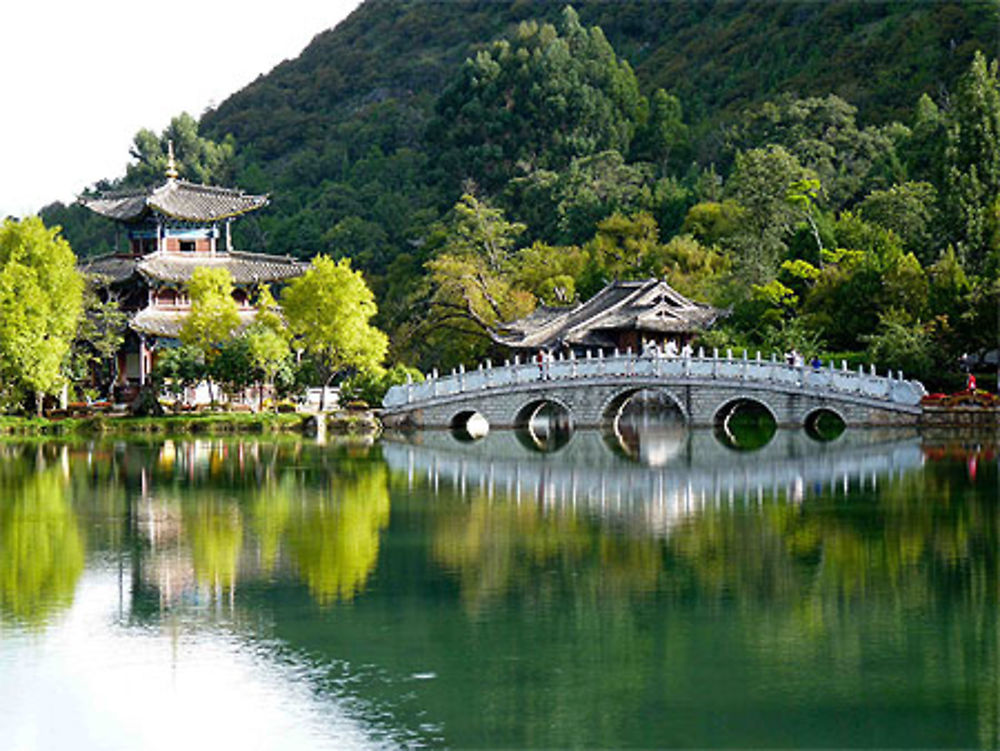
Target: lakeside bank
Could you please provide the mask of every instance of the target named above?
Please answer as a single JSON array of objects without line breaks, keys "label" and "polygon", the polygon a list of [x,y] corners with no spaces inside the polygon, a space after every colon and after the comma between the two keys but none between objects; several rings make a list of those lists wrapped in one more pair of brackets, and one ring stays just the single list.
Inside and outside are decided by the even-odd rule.
[{"label": "lakeside bank", "polygon": [[378,435],[382,426],[373,410],[344,410],[320,415],[296,413],[232,413],[224,412],[137,417],[126,415],[100,414],[81,417],[47,418],[12,416],[0,416],[0,436],[30,436],[155,435],[314,434],[318,429],[317,417],[325,419],[325,431],[332,435]]}]

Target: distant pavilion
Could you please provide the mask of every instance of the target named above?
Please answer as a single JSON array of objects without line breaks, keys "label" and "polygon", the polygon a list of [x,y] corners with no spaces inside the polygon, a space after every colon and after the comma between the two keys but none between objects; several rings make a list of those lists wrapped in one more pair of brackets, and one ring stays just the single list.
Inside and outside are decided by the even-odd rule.
[{"label": "distant pavilion", "polygon": [[194,184],[179,179],[171,145],[165,184],[135,191],[108,193],[81,199],[82,205],[121,224],[128,238],[128,248],[81,262],[82,272],[104,276],[108,293],[116,297],[129,318],[127,337],[118,356],[118,390],[127,396],[145,384],[154,364],[157,347],[176,346],[183,319],[191,311],[186,286],[197,267],[226,268],[232,276],[242,326],[250,325],[256,312],[251,303],[255,290],[262,284],[286,282],[303,274],[309,264],[291,258],[233,250],[230,225],[236,218],[267,205],[269,196],[246,194],[239,190]]},{"label": "distant pavilion", "polygon": [[655,344],[662,348],[670,340],[680,349],[699,332],[711,327],[725,312],[709,305],[693,301],[680,294],[661,279],[652,278],[639,281],[613,281],[588,301],[571,306],[541,306],[524,318],[505,324],[504,332],[495,339],[515,352],[529,356],[543,349],[552,353],[573,351],[581,356],[588,350],[610,353],[614,350],[640,352],[645,344]]}]

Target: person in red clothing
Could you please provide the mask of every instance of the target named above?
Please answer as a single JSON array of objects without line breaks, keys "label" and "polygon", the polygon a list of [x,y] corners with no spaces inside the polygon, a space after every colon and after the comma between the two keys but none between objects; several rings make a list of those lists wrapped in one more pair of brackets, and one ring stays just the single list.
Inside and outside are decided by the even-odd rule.
[{"label": "person in red clothing", "polygon": [[967,386],[967,390],[971,392],[975,392],[977,387],[976,380],[974,374],[970,372],[968,376]]}]

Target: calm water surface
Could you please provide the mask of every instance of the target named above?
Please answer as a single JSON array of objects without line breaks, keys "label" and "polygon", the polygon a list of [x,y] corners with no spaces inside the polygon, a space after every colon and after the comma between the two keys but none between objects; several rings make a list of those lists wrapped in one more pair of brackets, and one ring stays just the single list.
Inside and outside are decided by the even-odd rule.
[{"label": "calm water surface", "polygon": [[474,443],[437,432],[368,446],[256,441],[0,445],[0,749],[68,749],[508,747],[996,747],[1000,738],[1000,631],[997,624],[999,527],[997,454],[990,443],[851,430],[827,444],[784,430],[742,451],[711,433],[639,427],[608,434],[579,432],[565,440],[498,432]]}]

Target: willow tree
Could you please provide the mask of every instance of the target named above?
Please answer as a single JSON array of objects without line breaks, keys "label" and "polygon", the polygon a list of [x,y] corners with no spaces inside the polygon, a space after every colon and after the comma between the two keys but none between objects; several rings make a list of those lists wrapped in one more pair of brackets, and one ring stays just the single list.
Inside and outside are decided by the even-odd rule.
[{"label": "willow tree", "polygon": [[10,399],[25,391],[36,396],[36,410],[40,414],[44,395],[55,393],[66,382],[63,373],[82,312],[84,281],[75,266],[76,258],[68,243],[60,237],[58,228],[47,228],[38,217],[30,217],[20,221],[6,219],[0,227],[0,371]]},{"label": "willow tree", "polygon": [[281,298],[284,312],[298,348],[312,356],[323,371],[323,393],[320,404],[321,412],[325,407],[325,388],[339,372],[349,369],[367,369],[376,367],[383,359],[389,346],[386,335],[371,325],[370,321],[377,311],[374,296],[359,272],[351,269],[350,260],[346,258],[336,262],[324,255],[318,255],[313,260],[311,268],[284,288]]}]

